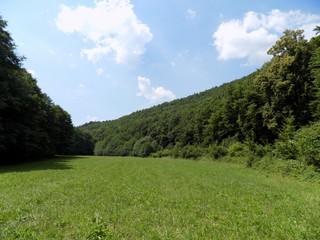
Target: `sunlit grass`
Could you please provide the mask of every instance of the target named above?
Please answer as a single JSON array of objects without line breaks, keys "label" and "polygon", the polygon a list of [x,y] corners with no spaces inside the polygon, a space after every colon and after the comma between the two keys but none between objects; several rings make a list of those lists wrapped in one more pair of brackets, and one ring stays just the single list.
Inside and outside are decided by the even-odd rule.
[{"label": "sunlit grass", "polygon": [[270,177],[240,166],[222,163],[164,159],[150,159],[107,157],[70,157],[13,166],[2,167],[0,171],[0,239],[320,239],[320,190],[319,185],[276,177]]}]

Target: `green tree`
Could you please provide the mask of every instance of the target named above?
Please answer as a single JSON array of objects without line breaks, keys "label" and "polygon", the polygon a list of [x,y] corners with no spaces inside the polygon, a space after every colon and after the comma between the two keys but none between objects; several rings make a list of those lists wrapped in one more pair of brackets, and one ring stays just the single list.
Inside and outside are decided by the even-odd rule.
[{"label": "green tree", "polygon": [[255,80],[255,86],[264,98],[265,103],[263,107],[263,113],[264,125],[268,127],[276,136],[280,130],[285,118],[291,113],[295,117],[295,126],[302,126],[306,124],[312,119],[312,115],[310,107],[310,103],[312,99],[313,84],[308,67],[311,55],[311,50],[308,42],[304,38],[302,30],[292,31],[287,29],[284,34],[267,53],[273,55],[273,59],[265,65]]},{"label": "green tree", "polygon": [[68,154],[70,151],[72,146],[72,142],[74,131],[74,129],[72,123],[71,116],[64,110],[58,105],[54,105],[52,108],[53,115],[53,119],[52,138],[55,149],[55,153],[58,154]]},{"label": "green tree", "polygon": [[72,148],[70,152],[70,154],[75,155],[93,155],[93,152],[95,144],[93,140],[92,136],[89,132],[80,130],[81,129],[75,129],[75,131],[73,137],[73,141]]},{"label": "green tree", "polygon": [[316,123],[310,125],[302,128],[296,133],[294,138],[296,146],[298,150],[298,159],[309,165],[311,165],[316,166],[319,170],[320,166],[320,122],[316,122]]},{"label": "green tree", "polygon": [[134,144],[133,149],[133,155],[135,156],[142,157],[146,157],[150,155],[152,153],[157,151],[158,150],[158,146],[157,142],[153,140],[150,136],[146,136],[146,137],[140,139]]},{"label": "green tree", "polygon": [[42,93],[35,80],[21,65],[23,58],[16,55],[15,50],[15,45],[10,35],[5,29],[7,24],[0,16],[0,153],[1,159],[10,158],[10,162],[16,159],[24,160],[30,158],[51,156],[57,153],[65,153],[71,141],[73,129],[72,123],[69,114],[60,107],[53,104],[51,100],[46,94]]},{"label": "green tree", "polygon": [[[312,55],[310,61],[309,68],[313,79],[314,87],[314,98],[315,98],[311,105],[313,112],[313,114],[316,119],[320,119],[320,35],[311,39],[310,43],[312,50]],[[320,27],[319,26],[315,29],[317,31],[317,35],[320,31]]]},{"label": "green tree", "polygon": [[287,160],[296,159],[297,155],[297,151],[296,146],[294,140],[295,128],[294,123],[294,119],[291,115],[289,117],[285,119],[285,122],[282,131],[280,131],[279,135],[279,139],[276,140],[275,145],[276,154],[281,158]]}]

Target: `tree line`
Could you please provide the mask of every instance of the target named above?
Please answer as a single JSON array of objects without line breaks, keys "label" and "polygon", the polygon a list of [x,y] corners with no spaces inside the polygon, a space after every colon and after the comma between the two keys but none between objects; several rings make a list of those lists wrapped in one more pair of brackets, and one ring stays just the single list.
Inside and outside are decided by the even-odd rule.
[{"label": "tree line", "polygon": [[50,98],[37,86],[37,82],[33,77],[22,65],[24,58],[17,55],[15,51],[16,47],[8,31],[6,30],[7,22],[0,17],[0,153],[1,159],[0,163],[9,163],[31,159],[48,157],[57,154],[64,154],[69,153],[73,142],[74,130],[70,115],[58,105],[54,104]]},{"label": "tree line", "polygon": [[[140,156],[144,157],[152,154],[188,157],[198,157],[209,149],[215,149],[216,154],[223,154],[223,150],[219,153],[219,147],[227,142],[245,143],[251,146],[281,146],[280,141],[285,142],[297,136],[296,132],[312,124],[311,128],[317,128],[316,124],[320,116],[320,36],[316,36],[320,31],[320,27],[315,27],[316,35],[309,41],[305,39],[302,30],[286,30],[281,38],[267,51],[273,58],[264,64],[260,69],[245,77],[188,97],[169,102],[144,110],[138,111],[113,121],[97,122],[90,122],[78,128],[91,133],[95,143],[94,154],[99,155]],[[317,163],[311,163],[320,166],[320,159]]]},{"label": "tree line", "polygon": [[320,27],[315,28],[316,36],[307,41],[301,30],[286,30],[283,35],[267,52],[273,57],[259,69],[251,74],[242,78],[185,98],[167,102],[151,108],[138,111],[113,121],[91,122],[74,129],[69,113],[54,103],[37,85],[36,79],[22,66],[24,58],[17,55],[15,51],[16,47],[8,31],[6,31],[7,22],[0,17],[0,147],[1,163],[8,163],[52,156],[56,154],[127,156],[168,156],[190,158],[197,158],[207,154],[214,158],[218,158],[228,153],[235,156],[241,150],[248,149],[258,155],[262,155],[265,148],[271,146],[272,150],[279,158],[295,160],[302,159],[306,164],[320,167],[320,87],[320,35]]}]

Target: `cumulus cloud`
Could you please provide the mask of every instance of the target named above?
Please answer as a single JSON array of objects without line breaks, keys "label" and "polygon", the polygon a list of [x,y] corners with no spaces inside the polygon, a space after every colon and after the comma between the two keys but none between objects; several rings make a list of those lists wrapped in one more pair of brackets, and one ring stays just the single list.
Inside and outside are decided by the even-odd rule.
[{"label": "cumulus cloud", "polygon": [[196,11],[191,9],[188,9],[186,12],[186,17],[189,19],[195,19],[196,17]]},{"label": "cumulus cloud", "polygon": [[174,100],[176,97],[171,91],[167,90],[162,87],[152,87],[151,84],[150,79],[140,76],[138,78],[138,87],[140,91],[141,92],[137,93],[137,96],[142,96],[144,97],[152,103],[157,103]]},{"label": "cumulus cloud", "polygon": [[214,44],[219,54],[218,59],[224,60],[246,58],[247,58],[247,65],[260,65],[271,57],[266,54],[268,50],[282,34],[287,29],[301,29],[305,30],[305,35],[308,39],[315,35],[314,34],[313,30],[315,26],[320,24],[320,15],[315,15],[304,13],[300,11],[295,11],[283,12],[276,9],[267,14],[264,14],[251,11],[246,13],[242,19],[233,19],[229,21],[221,23],[213,35],[214,40]]},{"label": "cumulus cloud", "polygon": [[153,36],[148,26],[140,21],[133,10],[133,6],[129,0],[102,0],[95,2],[95,6],[92,8],[84,6],[79,6],[74,9],[68,6],[62,5],[56,21],[56,26],[62,31],[66,33],[77,33],[81,35],[85,41],[91,41],[94,46],[91,48],[82,49],[82,54],[87,57],[90,61],[95,62],[99,61],[103,57],[110,57],[114,59],[116,63],[129,66],[133,66],[137,64],[141,55],[145,53],[145,45],[152,40]]}]

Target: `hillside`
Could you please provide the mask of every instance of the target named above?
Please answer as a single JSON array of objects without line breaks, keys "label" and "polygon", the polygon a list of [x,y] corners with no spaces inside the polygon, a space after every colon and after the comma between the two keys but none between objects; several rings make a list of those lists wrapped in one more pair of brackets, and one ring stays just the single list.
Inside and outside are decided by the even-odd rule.
[{"label": "hillside", "polygon": [[[187,145],[204,144],[209,143],[210,139],[204,139],[205,135],[210,136],[207,127],[211,115],[219,110],[226,100],[229,95],[236,89],[241,88],[245,85],[252,86],[252,82],[256,72],[246,77],[203,92],[192,95],[188,97],[161,104],[148,109],[138,111],[126,116],[120,118],[116,120],[101,122],[90,122],[80,127],[80,129],[87,130],[93,133],[94,138],[98,144],[105,145],[103,152],[96,148],[96,154],[101,155],[130,155],[131,153],[116,148],[126,145],[129,148],[130,141],[133,145],[136,141],[145,137],[150,137],[158,142],[157,148],[164,148],[176,145],[178,143],[184,146]],[[244,91],[249,90],[247,87]]]},{"label": "hillside", "polygon": [[[287,30],[268,52],[273,58],[260,69],[250,75],[197,94],[133,113],[112,121],[87,123],[79,128],[92,134],[95,143],[94,154],[99,155],[138,156],[145,157],[155,153],[159,156],[168,155],[178,157],[197,158],[210,152],[216,157],[225,155],[228,150],[223,148],[228,148],[233,144],[244,144],[252,151],[262,146],[270,145],[282,148],[277,150],[282,159],[296,159],[297,155],[285,153],[287,148],[286,142],[296,137],[296,143],[300,141],[296,131],[318,121],[320,110],[319,92],[320,82],[320,36],[314,37],[309,41],[304,38],[302,30],[293,31]],[[289,145],[289,151],[297,152],[298,145],[291,149]],[[317,125],[311,127],[317,129]]]}]

